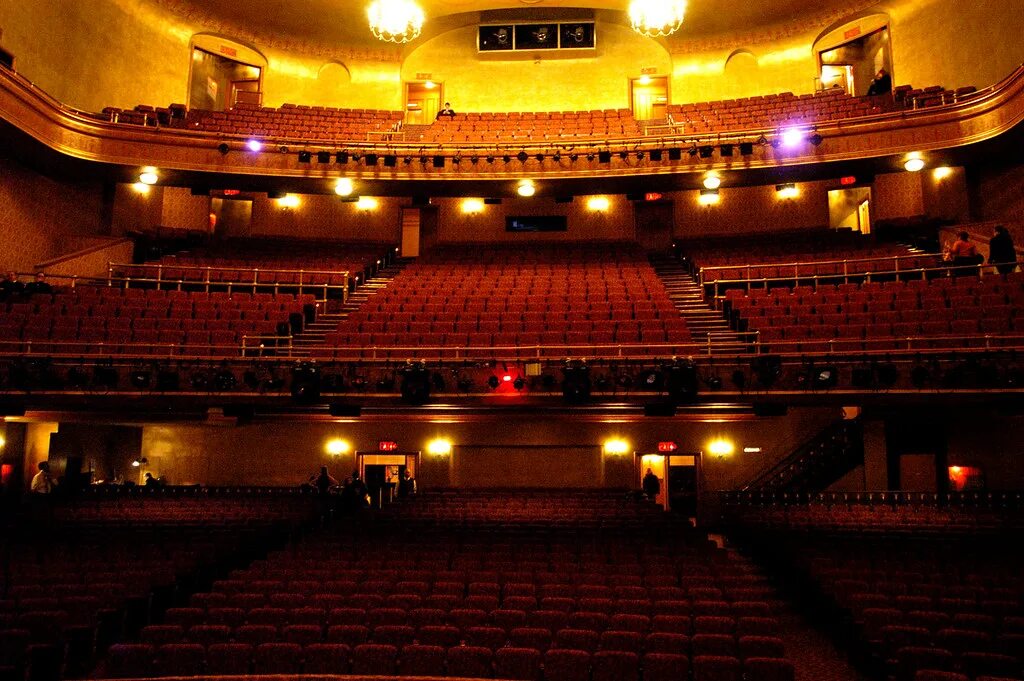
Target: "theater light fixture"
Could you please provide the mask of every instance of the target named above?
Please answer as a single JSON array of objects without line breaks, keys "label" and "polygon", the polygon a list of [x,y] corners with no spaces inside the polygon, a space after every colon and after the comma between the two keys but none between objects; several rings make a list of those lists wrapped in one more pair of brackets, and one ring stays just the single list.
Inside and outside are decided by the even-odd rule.
[{"label": "theater light fixture", "polygon": [[262,143],[258,140],[254,139],[251,139],[246,142],[246,148],[253,152],[257,152],[261,151],[263,147]]},{"label": "theater light fixture", "polygon": [[360,197],[356,203],[356,209],[363,211],[370,211],[375,210],[379,207],[379,203],[378,199],[371,197]]},{"label": "theater light fixture", "polygon": [[326,453],[332,456],[340,456],[349,453],[351,450],[351,445],[345,440],[339,438],[335,438],[328,441],[325,446]]},{"label": "theater light fixture", "polygon": [[438,438],[429,442],[427,446],[427,452],[434,456],[448,456],[452,453],[453,447],[451,441],[443,438]]},{"label": "theater light fixture", "polygon": [[593,212],[607,212],[610,207],[610,201],[608,197],[602,196],[596,196],[588,199],[587,204],[588,209]]},{"label": "theater light fixture", "polygon": [[722,183],[720,176],[715,173],[709,173],[704,177],[703,184],[704,188],[708,190],[716,190],[720,188]]},{"label": "theater light fixture", "polygon": [[137,182],[131,185],[134,191],[140,194],[148,194],[150,191],[150,186],[141,182]]},{"label": "theater light fixture", "polygon": [[705,189],[701,191],[698,200],[699,204],[704,206],[717,205],[720,201],[720,195],[718,190]]},{"label": "theater light fixture", "polygon": [[414,2],[410,0],[376,0],[370,4],[367,10],[370,28],[374,36],[380,40],[395,43],[406,43],[418,37],[421,33],[425,17],[423,10]]},{"label": "theater light fixture", "polygon": [[155,168],[149,167],[143,169],[138,178],[139,182],[146,185],[154,185],[159,181],[159,176]]},{"label": "theater light fixture", "polygon": [[941,181],[949,177],[953,174],[953,169],[947,166],[942,166],[934,169],[933,174],[934,180]]},{"label": "theater light fixture", "polygon": [[484,209],[484,203],[481,199],[475,198],[468,198],[463,200],[461,207],[462,212],[466,214],[480,214]]},{"label": "theater light fixture", "polygon": [[796,128],[785,128],[780,135],[781,142],[784,147],[791,148],[795,147],[801,144],[805,139],[804,134],[802,131]]},{"label": "theater light fixture", "polygon": [[629,7],[629,17],[633,30],[647,37],[655,38],[668,36],[677,31],[683,23],[687,4],[686,0],[633,0]]},{"label": "theater light fixture", "polygon": [[903,167],[909,172],[918,172],[924,169],[926,163],[919,153],[912,153],[906,160]]},{"label": "theater light fixture", "polygon": [[528,198],[534,196],[536,192],[536,186],[532,180],[521,180],[517,187],[517,192],[521,197]]},{"label": "theater light fixture", "polygon": [[779,199],[793,199],[799,197],[799,190],[794,183],[777,184],[776,189],[777,195]]},{"label": "theater light fixture", "polygon": [[735,445],[729,440],[722,438],[718,438],[708,443],[707,449],[710,454],[720,459],[731,457],[735,451]]},{"label": "theater light fixture", "polygon": [[149,463],[147,458],[143,456],[135,459],[132,462],[132,467],[138,468]]},{"label": "theater light fixture", "polygon": [[300,204],[300,200],[297,195],[287,194],[277,200],[279,206],[286,209],[290,209],[297,208]]},{"label": "theater light fixture", "polygon": [[630,444],[626,440],[619,438],[613,438],[606,441],[603,446],[605,454],[615,456],[621,456],[627,454],[630,450]]},{"label": "theater light fixture", "polygon": [[348,178],[339,178],[336,183],[335,188],[335,193],[340,196],[350,196],[354,190],[354,185],[352,180]]}]

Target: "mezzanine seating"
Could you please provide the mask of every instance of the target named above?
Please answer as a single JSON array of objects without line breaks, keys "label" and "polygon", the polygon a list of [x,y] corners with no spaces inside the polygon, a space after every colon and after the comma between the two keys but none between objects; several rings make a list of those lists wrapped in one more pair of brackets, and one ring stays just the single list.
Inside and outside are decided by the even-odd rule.
[{"label": "mezzanine seating", "polygon": [[563,141],[572,141],[576,139],[638,137],[642,132],[629,109],[572,112],[546,112],[478,113],[458,114],[453,117],[443,117],[429,126],[418,140],[429,144],[488,143]]}]

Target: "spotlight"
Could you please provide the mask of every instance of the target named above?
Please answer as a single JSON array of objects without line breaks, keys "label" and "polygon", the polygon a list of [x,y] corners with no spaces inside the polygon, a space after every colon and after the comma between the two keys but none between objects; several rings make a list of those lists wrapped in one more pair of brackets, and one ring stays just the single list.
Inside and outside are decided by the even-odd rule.
[{"label": "spotlight", "polygon": [[430,161],[429,157],[425,155],[421,155],[420,158],[420,163],[424,165],[425,165]]},{"label": "spotlight", "polygon": [[444,168],[445,164],[445,157],[441,155],[435,155],[433,158],[433,167],[438,168]]},{"label": "spotlight", "polygon": [[698,146],[694,143],[687,151],[687,152],[691,157],[695,157],[699,154],[700,150]]},{"label": "spotlight", "polygon": [[283,154],[287,154],[289,153],[289,149],[286,145],[281,145],[278,149],[279,153]]},{"label": "spotlight", "polygon": [[217,392],[227,392],[233,390],[237,384],[237,380],[232,372],[228,368],[223,368],[214,375],[214,386]]},{"label": "spotlight", "polygon": [[474,155],[470,157],[470,163],[473,165],[477,165],[479,161],[478,157]]},{"label": "spotlight", "polygon": [[620,151],[618,155],[620,159],[624,161],[628,159],[630,154],[626,151]]},{"label": "spotlight", "polygon": [[609,164],[611,161],[611,151],[601,151],[598,155],[598,159],[599,163],[605,164]]},{"label": "spotlight", "polygon": [[298,159],[300,163],[310,163],[312,159],[312,153],[308,151],[299,151],[298,154]]},{"label": "spotlight", "polygon": [[917,364],[912,368],[910,376],[912,384],[919,389],[925,387],[930,381],[931,377],[929,369],[925,366],[921,364]]},{"label": "spotlight", "polygon": [[135,459],[132,462],[132,467],[138,468],[149,463],[147,458],[143,456]]},{"label": "spotlight", "polygon": [[221,155],[227,155],[230,151],[230,146],[226,143],[221,143],[217,148]]},{"label": "spotlight", "polygon": [[[595,154],[593,153],[589,153],[586,155],[586,159],[592,163],[595,159]],[[609,156],[609,162],[610,160],[610,154]]]},{"label": "spotlight", "polygon": [[535,155],[535,159],[539,162],[541,163],[545,160],[545,156],[543,153],[539,153]]},{"label": "spotlight", "polygon": [[492,375],[488,379],[487,384],[492,390],[496,390],[499,386],[500,382],[497,376]]},{"label": "spotlight", "polygon": [[177,391],[180,386],[180,376],[178,372],[170,369],[157,371],[156,384],[156,390],[160,392],[166,392]]},{"label": "spotlight", "polygon": [[562,157],[560,153],[556,152],[553,156],[552,158],[555,163],[560,163]]},{"label": "spotlight", "polygon": [[253,152],[260,152],[263,147],[262,143],[258,140],[254,139],[251,139],[246,142],[247,149]]},{"label": "spotlight", "polygon": [[570,162],[575,163],[579,158],[579,154],[575,153],[571,153],[570,152],[569,157]]},{"label": "spotlight", "polygon": [[511,156],[506,154],[502,156],[502,159],[503,163],[507,164],[511,162],[512,158]]},{"label": "spotlight", "polygon": [[353,152],[350,157],[353,162],[357,162],[357,163],[361,160],[362,156],[357,152]]},{"label": "spotlight", "polygon": [[379,157],[377,153],[370,153],[365,156],[364,160],[365,166],[372,167],[377,165]]},{"label": "spotlight", "polygon": [[747,379],[746,375],[742,369],[736,369],[731,376],[731,380],[734,386],[741,392],[745,391],[747,383]]},{"label": "spotlight", "polygon": [[644,160],[644,159],[646,155],[644,151],[638,151],[637,150],[636,155],[637,160]]},{"label": "spotlight", "polygon": [[73,367],[67,371],[66,380],[68,387],[75,389],[83,389],[89,384],[89,377],[83,367]]},{"label": "spotlight", "polygon": [[770,387],[782,376],[782,359],[777,355],[762,355],[751,362],[751,370],[756,376],[760,384],[765,387]]},{"label": "spotlight", "polygon": [[317,154],[317,162],[320,164],[327,164],[331,163],[332,157],[331,153],[327,151],[318,151]]},{"label": "spotlight", "polygon": [[409,361],[402,370],[401,393],[403,400],[410,404],[417,405],[423,405],[429,401],[431,390],[431,376],[424,361],[415,362]]},{"label": "spotlight", "polygon": [[677,403],[691,403],[696,400],[698,393],[698,376],[696,364],[691,360],[676,359],[672,364],[663,367],[666,389],[669,396]]},{"label": "spotlight", "polygon": [[699,147],[699,152],[700,158],[704,159],[711,158],[714,152],[714,147],[709,145]]},{"label": "spotlight", "polygon": [[393,391],[395,386],[395,378],[393,374],[385,374],[380,377],[376,383],[377,392],[384,393]]},{"label": "spotlight", "polygon": [[723,379],[717,374],[712,374],[704,378],[705,385],[711,390],[715,391],[720,390],[723,386]]},{"label": "spotlight", "polygon": [[862,389],[868,389],[874,384],[874,373],[872,367],[862,366],[852,368],[851,375],[851,383],[854,387]]},{"label": "spotlight", "polygon": [[808,137],[808,142],[812,145],[816,147],[820,146],[823,142],[824,138],[819,134],[815,132]]},{"label": "spotlight", "polygon": [[812,380],[812,387],[815,389],[828,389],[833,388],[838,384],[839,372],[838,367],[831,365],[815,369],[813,366],[811,370]]},{"label": "spotlight", "polygon": [[209,375],[202,371],[195,371],[189,378],[189,383],[193,390],[198,391],[205,391],[209,388],[210,380]]},{"label": "spotlight", "polygon": [[467,375],[463,375],[458,378],[456,385],[459,392],[468,393],[472,390],[473,386],[473,382],[471,378]]},{"label": "spotlight", "polygon": [[879,384],[883,387],[888,388],[893,386],[897,381],[899,377],[899,371],[895,364],[889,362],[877,365],[876,370]]},{"label": "spotlight", "polygon": [[739,149],[741,156],[749,156],[753,155],[754,146],[753,143],[748,142],[744,142],[739,144]]},{"label": "spotlight", "polygon": [[661,392],[663,388],[664,383],[662,374],[656,370],[648,370],[638,374],[637,381],[638,387],[642,390],[650,392]]},{"label": "spotlight", "polygon": [[486,158],[487,163],[492,165],[495,161],[495,156],[489,154]]},{"label": "spotlight", "polygon": [[320,398],[321,386],[321,379],[320,368],[315,362],[304,361],[297,364],[292,371],[291,393],[294,400],[301,404],[310,404],[315,402]]},{"label": "spotlight", "polygon": [[406,165],[410,165],[413,161],[413,157],[411,156],[405,156],[403,160],[404,164]]},{"label": "spotlight", "polygon": [[346,150],[337,152],[335,157],[338,164],[347,164],[349,161],[349,154]]},{"label": "spotlight", "polygon": [[525,379],[521,377],[517,377],[513,382],[513,386],[515,390],[519,391],[523,390],[526,384]]},{"label": "spotlight", "polygon": [[562,386],[563,397],[570,403],[581,403],[589,399],[591,391],[591,382],[589,374],[589,368],[583,360],[567,360],[562,370],[564,376]]},{"label": "spotlight", "polygon": [[791,148],[798,146],[804,141],[804,133],[800,130],[796,128],[786,128],[781,132],[779,140],[784,147]]},{"label": "spotlight", "polygon": [[521,151],[516,157],[519,162],[521,163],[525,163],[529,159],[529,155],[524,151]]}]

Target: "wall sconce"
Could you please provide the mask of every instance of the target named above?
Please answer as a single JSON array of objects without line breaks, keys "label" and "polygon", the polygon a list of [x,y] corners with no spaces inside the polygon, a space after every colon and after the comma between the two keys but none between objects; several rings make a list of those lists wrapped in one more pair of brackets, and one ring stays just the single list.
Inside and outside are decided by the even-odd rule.
[{"label": "wall sconce", "polygon": [[379,207],[379,203],[378,199],[371,197],[360,197],[356,203],[356,209],[363,211],[371,211],[375,210]]},{"label": "wall sconce", "polygon": [[718,190],[712,190],[706,189],[701,191],[698,200],[699,205],[708,206],[719,204],[720,200],[720,194]]},{"label": "wall sconce", "polygon": [[462,201],[461,205],[461,209],[464,214],[474,215],[482,213],[484,209],[484,203],[481,199],[475,198],[467,198]]},{"label": "wall sconce", "polygon": [[588,199],[587,204],[588,211],[597,212],[607,212],[610,208],[611,203],[609,198],[605,196],[596,196]]},{"label": "wall sconce", "polygon": [[284,209],[293,209],[298,207],[301,203],[298,195],[288,194],[278,199],[277,198],[278,206]]},{"label": "wall sconce", "polygon": [[345,440],[339,438],[335,438],[328,441],[325,446],[326,453],[332,456],[339,456],[347,454],[351,451],[351,445]]},{"label": "wall sconce", "polygon": [[625,440],[618,438],[614,438],[606,441],[603,446],[604,452],[606,455],[615,456],[621,456],[627,454],[630,450],[630,444]]},{"label": "wall sconce", "polygon": [[719,438],[710,442],[707,448],[709,453],[719,459],[723,460],[732,456],[735,450],[735,446],[733,442],[723,438]]},{"label": "wall sconce", "polygon": [[442,438],[438,438],[429,442],[427,446],[427,452],[434,456],[447,456],[451,455],[453,448],[451,441]]}]

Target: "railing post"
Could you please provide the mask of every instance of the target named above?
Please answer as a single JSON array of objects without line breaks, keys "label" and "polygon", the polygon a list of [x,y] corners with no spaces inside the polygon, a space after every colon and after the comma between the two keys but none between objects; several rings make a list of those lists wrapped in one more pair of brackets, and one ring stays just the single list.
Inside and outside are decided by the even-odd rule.
[{"label": "railing post", "polygon": [[843,266],[844,284],[849,284],[849,264],[847,259],[843,259]]},{"label": "railing post", "polygon": [[112,263],[108,260],[108,269],[107,286],[112,288],[113,274],[113,268]]}]

